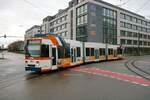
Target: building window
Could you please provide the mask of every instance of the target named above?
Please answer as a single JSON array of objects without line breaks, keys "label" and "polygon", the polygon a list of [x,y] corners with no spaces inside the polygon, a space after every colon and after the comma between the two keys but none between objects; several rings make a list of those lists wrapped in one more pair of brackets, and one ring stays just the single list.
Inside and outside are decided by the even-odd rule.
[{"label": "building window", "polygon": [[126,20],[131,21],[132,21],[132,17],[128,15],[125,16]]},{"label": "building window", "polygon": [[81,15],[82,14],[87,13],[87,4],[85,4],[77,8],[77,16]]},{"label": "building window", "polygon": [[148,42],[148,46],[150,46],[150,42]]},{"label": "building window", "polygon": [[121,39],[120,42],[120,44],[126,44],[126,43],[125,39]]},{"label": "building window", "polygon": [[60,33],[62,37],[66,37],[66,36],[65,32],[61,32],[63,33]]},{"label": "building window", "polygon": [[143,45],[143,42],[141,40],[139,44],[142,45]]},{"label": "building window", "polygon": [[60,18],[63,20],[61,21],[65,21],[65,17]]},{"label": "building window", "polygon": [[87,33],[87,30],[86,26],[80,26],[82,27],[78,27],[77,30],[77,36],[86,36],[87,35],[86,31]]},{"label": "building window", "polygon": [[127,40],[127,44],[130,45],[132,45],[132,40]]},{"label": "building window", "polygon": [[137,26],[136,25],[132,25],[132,29],[135,30],[137,30]]},{"label": "building window", "polygon": [[138,26],[137,28],[140,32],[142,29],[142,27]]},{"label": "building window", "polygon": [[121,37],[122,36],[126,36],[126,32],[122,30],[120,32]]},{"label": "building window", "polygon": [[87,42],[87,26],[85,25],[83,26],[78,26],[77,28],[77,32],[76,37],[77,35],[76,39],[79,41]]},{"label": "building window", "polygon": [[49,32],[54,32],[54,28],[53,28],[49,30],[51,31]]},{"label": "building window", "polygon": [[133,45],[137,45],[138,44],[137,40],[134,40],[133,43]]},{"label": "building window", "polygon": [[50,26],[53,26],[54,23],[52,22],[51,21]]},{"label": "building window", "polygon": [[[113,10],[107,8],[103,8],[103,42],[106,43],[107,42],[108,43],[113,44],[117,44],[117,30],[116,32],[117,28],[117,18],[116,20],[117,16],[117,12]],[[106,42],[106,40],[106,36],[108,38]]]},{"label": "building window", "polygon": [[121,13],[120,14],[120,18],[125,19],[125,14]]},{"label": "building window", "polygon": [[147,35],[144,35],[144,39],[147,39]]},{"label": "building window", "polygon": [[137,23],[137,18],[133,17],[132,16],[132,21],[136,23]]},{"label": "building window", "polygon": [[147,32],[150,33],[150,29],[147,29]]},{"label": "building window", "polygon": [[147,22],[147,26],[150,26],[150,22]]},{"label": "building window", "polygon": [[58,31],[62,29],[62,27],[60,25],[58,28]]},{"label": "building window", "polygon": [[58,31],[58,27],[56,27],[55,30],[55,32]]},{"label": "building window", "polygon": [[116,19],[117,17],[117,12],[113,10],[107,8],[103,8],[103,15],[108,17],[111,18]]},{"label": "building window", "polygon": [[138,37],[138,34],[137,33],[133,33],[133,37]]},{"label": "building window", "polygon": [[65,25],[65,28],[67,28],[67,22]]},{"label": "building window", "polygon": [[132,37],[132,32],[127,32],[127,37]]},{"label": "building window", "polygon": [[123,27],[125,27],[125,22],[120,22],[120,26]]},{"label": "building window", "polygon": [[146,28],[142,28],[143,33],[144,32],[147,32],[147,29]]},{"label": "building window", "polygon": [[87,24],[87,15],[83,15],[85,16],[81,16],[77,18],[77,25]]},{"label": "building window", "polygon": [[139,19],[138,18],[137,23],[142,24],[142,20]]},{"label": "building window", "polygon": [[142,21],[142,25],[147,25],[147,22],[146,21]]},{"label": "building window", "polygon": [[141,34],[139,34],[139,37],[142,38],[144,36]]},{"label": "building window", "polygon": [[128,23],[126,23],[126,28],[132,29],[132,24]]}]

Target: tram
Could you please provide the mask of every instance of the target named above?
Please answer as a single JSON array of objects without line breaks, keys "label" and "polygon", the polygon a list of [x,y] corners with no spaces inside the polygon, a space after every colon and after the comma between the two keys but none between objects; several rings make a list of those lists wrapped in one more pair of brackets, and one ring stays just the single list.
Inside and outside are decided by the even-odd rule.
[{"label": "tram", "polygon": [[60,68],[65,68],[90,62],[97,62],[104,61],[115,60],[123,58],[123,55],[122,50],[119,46],[115,45],[105,44],[101,43],[87,42],[83,42],[72,40],[64,39],[61,37],[57,35],[45,35],[45,36],[28,39],[25,48],[26,53],[25,56],[25,70],[27,71],[40,72],[44,72],[52,70],[56,70]]}]

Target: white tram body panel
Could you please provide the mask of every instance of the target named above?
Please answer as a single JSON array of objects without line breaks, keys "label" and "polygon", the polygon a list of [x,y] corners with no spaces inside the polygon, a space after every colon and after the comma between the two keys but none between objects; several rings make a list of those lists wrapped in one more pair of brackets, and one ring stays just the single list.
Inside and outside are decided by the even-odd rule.
[{"label": "white tram body panel", "polygon": [[73,65],[82,64],[83,62],[83,43],[79,41],[69,40],[66,39],[65,42],[66,40],[66,44],[67,42],[70,46],[70,51],[71,65]]},{"label": "white tram body panel", "polygon": [[118,46],[116,45],[112,45],[100,43],[87,42],[83,42],[72,40],[67,40],[69,39],[64,40],[60,37],[52,35],[49,35],[49,36],[42,38],[35,38],[28,40],[26,47],[26,48],[25,67],[26,71],[35,71],[42,72],[46,71],[55,70],[59,68],[65,68],[73,66],[78,65],[89,62],[93,62],[109,60],[114,60],[122,58],[122,53],[121,49],[119,52],[121,53],[118,53]]},{"label": "white tram body panel", "polygon": [[99,61],[100,61],[101,56],[99,55],[101,54],[100,49],[105,49],[105,44],[100,43],[86,42],[85,41],[84,48],[85,62]]}]

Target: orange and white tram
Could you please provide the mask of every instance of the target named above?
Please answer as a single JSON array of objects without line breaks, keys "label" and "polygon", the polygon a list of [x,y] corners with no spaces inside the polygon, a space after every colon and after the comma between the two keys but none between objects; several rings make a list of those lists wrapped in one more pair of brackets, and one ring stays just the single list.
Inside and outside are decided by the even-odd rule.
[{"label": "orange and white tram", "polygon": [[61,36],[53,35],[46,35],[48,36],[34,38],[27,40],[27,43],[25,47],[26,52],[25,59],[25,70],[28,71],[41,72],[59,69],[60,68],[65,68],[69,67],[86,63],[91,62],[102,61],[119,59],[123,58],[122,51],[117,45],[109,45],[109,43],[106,49],[106,44],[101,43],[83,42],[71,40],[65,40],[60,37]]}]

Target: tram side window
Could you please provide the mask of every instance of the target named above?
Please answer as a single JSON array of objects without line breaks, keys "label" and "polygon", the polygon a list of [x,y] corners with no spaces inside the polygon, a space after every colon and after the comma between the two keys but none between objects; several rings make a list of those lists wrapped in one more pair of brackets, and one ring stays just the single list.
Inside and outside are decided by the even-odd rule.
[{"label": "tram side window", "polygon": [[60,58],[64,58],[64,48],[61,46],[59,46],[58,49],[58,56],[59,60]]},{"label": "tram side window", "polygon": [[103,50],[103,55],[105,55],[105,49],[101,49]]},{"label": "tram side window", "polygon": [[80,47],[77,47],[77,57],[81,57],[81,51]]},{"label": "tram side window", "polygon": [[65,49],[64,51],[65,57],[65,58],[69,58],[70,56],[70,52]]},{"label": "tram side window", "polygon": [[100,55],[105,55],[105,49],[101,49],[100,47]]},{"label": "tram side window", "polygon": [[108,54],[111,55],[113,54],[113,49],[108,49]]},{"label": "tram side window", "polygon": [[94,56],[94,48],[91,48],[91,56]]},{"label": "tram side window", "polygon": [[86,56],[89,56],[90,52],[90,49],[88,48],[86,48]]},{"label": "tram side window", "polygon": [[41,57],[49,57],[49,45],[41,45]]},{"label": "tram side window", "polygon": [[117,49],[117,54],[122,54],[122,49],[120,48]]},{"label": "tram side window", "polygon": [[117,50],[114,50],[114,56],[117,57]]}]

